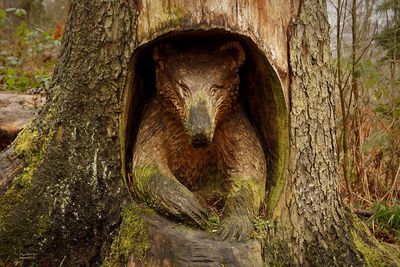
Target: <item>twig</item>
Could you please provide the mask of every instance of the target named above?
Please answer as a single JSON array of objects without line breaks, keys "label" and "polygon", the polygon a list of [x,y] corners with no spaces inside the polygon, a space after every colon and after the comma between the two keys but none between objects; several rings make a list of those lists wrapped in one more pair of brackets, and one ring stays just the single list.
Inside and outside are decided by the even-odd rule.
[{"label": "twig", "polygon": [[366,202],[372,205],[373,203],[367,199],[359,195],[354,192],[353,191],[353,195],[357,196],[357,197]]},{"label": "twig", "polygon": [[374,214],[369,210],[366,210],[357,209],[353,210],[353,214],[354,213],[357,215],[364,217],[370,217]]},{"label": "twig", "polygon": [[66,258],[66,257],[65,255],[59,266],[60,267],[62,266]]},{"label": "twig", "polygon": [[35,24],[20,16],[18,16],[12,12],[10,12],[8,13],[15,17],[21,20],[34,27],[35,29],[36,30],[42,33],[46,33],[48,31],[42,30],[44,29],[39,28],[39,26]]}]

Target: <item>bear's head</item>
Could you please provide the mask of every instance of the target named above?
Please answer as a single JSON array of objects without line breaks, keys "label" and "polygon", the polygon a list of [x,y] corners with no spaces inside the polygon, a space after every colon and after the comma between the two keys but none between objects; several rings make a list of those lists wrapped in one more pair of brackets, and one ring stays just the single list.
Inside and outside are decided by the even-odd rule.
[{"label": "bear's head", "polygon": [[215,49],[200,47],[187,47],[178,49],[174,48],[169,45],[160,45],[153,50],[153,57],[156,68],[156,79],[157,95],[166,110],[174,115],[176,119],[181,121],[186,133],[189,137],[190,143],[194,146],[204,146],[208,144],[212,141],[216,127],[225,119],[229,117],[230,113],[234,110],[238,93],[239,81],[238,69],[243,64],[245,57],[244,50],[238,42],[228,42],[223,45]]}]

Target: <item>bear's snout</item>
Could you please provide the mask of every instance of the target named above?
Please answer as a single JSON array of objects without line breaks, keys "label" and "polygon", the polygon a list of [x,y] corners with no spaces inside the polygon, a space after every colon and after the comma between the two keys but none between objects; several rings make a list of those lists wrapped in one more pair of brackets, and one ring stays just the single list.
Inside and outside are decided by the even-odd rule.
[{"label": "bear's snout", "polygon": [[191,108],[189,113],[187,127],[187,131],[191,139],[191,144],[195,147],[202,147],[208,145],[212,141],[214,129],[213,128],[210,115],[208,111],[204,102],[201,102]]}]

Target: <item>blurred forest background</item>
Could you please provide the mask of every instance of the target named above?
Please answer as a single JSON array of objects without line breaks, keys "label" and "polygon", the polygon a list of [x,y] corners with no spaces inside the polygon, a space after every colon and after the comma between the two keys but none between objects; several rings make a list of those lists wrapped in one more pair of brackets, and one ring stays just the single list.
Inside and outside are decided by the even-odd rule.
[{"label": "blurred forest background", "polygon": [[[364,219],[377,238],[387,242],[400,244],[400,0],[328,0],[328,9],[331,32],[332,71],[335,75],[335,86],[338,154],[337,155],[340,177],[340,192],[345,203],[358,215]],[[69,5],[69,0],[0,0],[0,91],[44,95],[51,81],[51,76],[58,53]]]}]

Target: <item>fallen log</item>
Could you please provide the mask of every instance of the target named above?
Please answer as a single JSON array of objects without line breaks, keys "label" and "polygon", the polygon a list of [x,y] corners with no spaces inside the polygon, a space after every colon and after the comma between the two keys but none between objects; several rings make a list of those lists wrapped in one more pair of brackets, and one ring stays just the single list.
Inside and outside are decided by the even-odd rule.
[{"label": "fallen log", "polygon": [[38,94],[33,95],[13,93],[14,92],[0,92],[0,151],[4,150],[5,148],[9,146],[19,133],[24,127],[33,117],[37,112],[39,108],[44,104],[45,98]]}]

